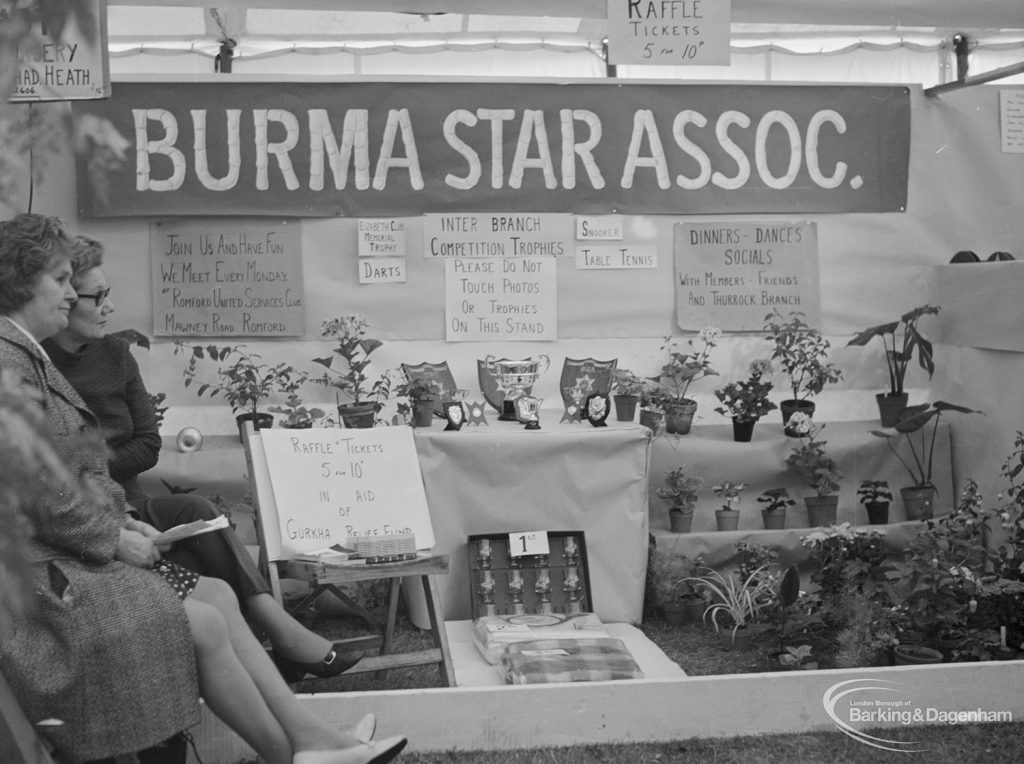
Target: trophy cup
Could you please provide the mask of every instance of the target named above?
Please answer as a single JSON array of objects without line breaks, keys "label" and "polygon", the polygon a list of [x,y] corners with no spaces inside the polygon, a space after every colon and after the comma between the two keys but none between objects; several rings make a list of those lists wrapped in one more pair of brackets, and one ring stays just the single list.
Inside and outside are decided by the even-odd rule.
[{"label": "trophy cup", "polygon": [[[518,400],[526,396],[526,392],[549,367],[551,361],[547,355],[541,353],[536,361],[531,358],[520,360],[497,359],[492,355],[488,355],[485,360],[486,367],[505,391],[500,421],[521,421]],[[533,410],[532,420],[527,422],[528,426],[532,422],[536,423],[532,429],[539,428],[539,419],[536,415],[536,410],[539,406],[539,399]]]}]

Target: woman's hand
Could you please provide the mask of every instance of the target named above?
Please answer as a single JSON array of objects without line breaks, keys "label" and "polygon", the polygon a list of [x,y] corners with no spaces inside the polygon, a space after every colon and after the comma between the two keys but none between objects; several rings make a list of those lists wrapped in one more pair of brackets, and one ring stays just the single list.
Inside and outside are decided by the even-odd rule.
[{"label": "woman's hand", "polygon": [[[148,539],[152,539],[160,534],[160,531],[155,527],[143,521],[128,517],[125,522],[125,527],[129,530],[139,533]],[[172,544],[157,544],[156,547],[160,552],[166,552],[171,548]]]},{"label": "woman's hand", "polygon": [[151,568],[160,558],[160,553],[151,540],[140,532],[123,527],[120,530],[117,548],[115,555],[116,559],[130,565],[141,568]]}]

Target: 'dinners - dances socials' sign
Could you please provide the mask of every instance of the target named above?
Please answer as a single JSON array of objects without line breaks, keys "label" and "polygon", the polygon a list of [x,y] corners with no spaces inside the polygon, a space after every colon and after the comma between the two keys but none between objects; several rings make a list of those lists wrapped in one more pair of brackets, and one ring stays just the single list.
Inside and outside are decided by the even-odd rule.
[{"label": "'dinners - dances socials' sign", "polygon": [[901,212],[906,205],[910,132],[910,93],[904,86],[851,86],[619,83],[578,81],[570,83],[397,82],[393,83],[118,83],[110,100],[74,104],[75,118],[94,127],[78,144],[78,205],[82,216],[253,215],[338,216],[407,215],[448,211],[527,211],[648,214]]}]

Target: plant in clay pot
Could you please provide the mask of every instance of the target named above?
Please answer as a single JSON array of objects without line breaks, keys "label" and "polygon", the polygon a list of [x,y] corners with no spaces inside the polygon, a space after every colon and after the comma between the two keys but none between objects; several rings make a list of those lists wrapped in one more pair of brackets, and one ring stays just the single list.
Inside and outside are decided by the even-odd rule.
[{"label": "plant in clay pot", "polygon": [[808,510],[809,520],[812,526],[835,524],[838,502],[837,493],[840,487],[838,482],[842,475],[835,460],[828,455],[825,449],[827,441],[817,439],[826,425],[817,425],[805,414],[797,412],[790,418],[790,424],[800,441],[786,458],[786,465],[806,485],[814,491],[813,496],[804,496]]},{"label": "plant in clay pot", "polygon": [[886,480],[863,480],[857,491],[860,501],[866,508],[870,524],[886,524],[888,520],[888,510],[892,495]]},{"label": "plant in clay pot", "polygon": [[712,492],[723,500],[722,508],[716,510],[716,520],[719,530],[737,530],[739,521],[739,510],[733,505],[738,505],[741,500],[741,493],[746,487],[746,483],[735,483],[727,480],[722,483],[711,487]]},{"label": "plant in clay pot", "polygon": [[[195,384],[197,396],[222,394],[241,424],[246,419],[252,420],[255,429],[270,427],[273,422],[272,414],[259,412],[259,406],[275,392],[287,389],[300,374],[290,364],[282,363],[272,366],[264,361],[260,355],[249,351],[244,344],[231,346],[201,345],[189,345],[178,339],[175,344],[174,354],[188,354],[189,360],[183,373],[185,388]],[[205,359],[217,363],[216,377],[211,383],[200,380],[199,362]]]},{"label": "plant in clay pot", "polygon": [[[339,412],[347,426],[373,427],[375,417],[390,396],[391,375],[386,371],[372,383],[367,373],[371,354],[382,346],[382,341],[367,337],[369,323],[363,314],[349,314],[322,321],[321,334],[324,338],[333,338],[336,342],[332,356],[312,359],[317,363],[329,369],[332,374],[326,373],[313,381],[337,388],[346,399],[338,401]],[[340,358],[345,366],[339,370],[333,364]]]},{"label": "plant in clay pot", "polygon": [[698,338],[703,345],[699,349],[692,338],[687,340],[692,352],[680,352],[677,337],[667,336],[660,349],[669,355],[658,375],[647,379],[661,388],[658,398],[665,412],[666,431],[671,434],[689,434],[697,406],[697,402],[687,397],[690,386],[695,381],[707,376],[717,376],[717,372],[710,365],[710,353],[721,337],[721,330],[715,327],[707,327],[699,333]]},{"label": "plant in clay pot", "polygon": [[431,426],[435,412],[435,404],[443,394],[443,387],[436,381],[421,375],[398,385],[395,391],[396,395],[407,399],[409,403],[399,402],[398,407],[398,413],[411,421],[413,427],[427,427]]},{"label": "plant in clay pot", "polygon": [[693,560],[685,555],[672,555],[658,554],[652,542],[649,557],[647,579],[649,592],[652,596],[652,605],[663,614],[667,625],[680,626],[689,621],[697,621],[701,619],[706,605],[703,599],[697,592],[690,580],[703,565],[703,559],[699,554]]},{"label": "plant in clay pot", "polygon": [[644,380],[628,369],[611,369],[611,385],[610,389],[616,409],[616,417],[618,421],[632,422],[635,416],[637,405],[640,401],[644,388]]},{"label": "plant in clay pot", "polygon": [[941,308],[925,304],[904,314],[897,320],[865,329],[848,342],[847,346],[865,346],[875,337],[881,338],[883,345],[889,380],[889,392],[876,394],[882,425],[888,427],[895,425],[908,400],[908,395],[904,390],[905,377],[910,363],[916,356],[919,366],[928,373],[928,379],[932,377],[935,367],[932,343],[921,334],[916,324],[924,316],[937,314]]},{"label": "plant in clay pot", "polygon": [[[709,618],[717,633],[731,626],[730,632],[731,642],[736,650],[746,646],[739,638],[741,631],[748,641],[750,636],[745,632],[774,601],[774,596],[772,579],[764,574],[768,566],[761,566],[745,577],[734,573],[723,574],[716,570],[705,567],[705,574],[684,579],[693,584],[695,588],[703,594],[710,603],[702,615],[706,622]],[[720,617],[725,623],[720,623]]]},{"label": "plant in clay pot", "polygon": [[762,511],[763,522],[766,529],[781,529],[785,527],[786,509],[796,504],[795,500],[790,497],[788,490],[784,487],[776,487],[764,491],[756,500],[765,505]]},{"label": "plant in clay pot", "polygon": [[[907,471],[911,479],[911,485],[900,488],[908,520],[926,519],[931,516],[936,488],[933,478],[935,444],[941,418],[945,412],[982,413],[962,406],[941,401],[906,407],[901,413],[893,432],[872,430],[871,434],[884,439],[887,446]],[[909,452],[909,460],[899,453],[898,446],[901,441],[906,441]],[[930,431],[927,426],[931,422]]]},{"label": "plant in clay pot", "polygon": [[665,486],[657,488],[657,495],[662,498],[668,499],[671,503],[669,514],[670,520],[670,526],[673,532],[682,533],[689,532],[692,526],[693,513],[697,501],[705,483],[702,478],[690,476],[685,473],[685,464],[665,473]]},{"label": "plant in clay pot", "polygon": [[723,405],[715,408],[716,412],[732,418],[734,429],[734,441],[747,442],[751,440],[754,424],[763,416],[778,406],[767,397],[773,387],[772,383],[762,378],[773,373],[771,362],[766,359],[758,359],[749,364],[748,379],[728,383],[725,387],[715,390],[715,395]]},{"label": "plant in clay pot", "polygon": [[[782,401],[780,405],[784,425],[789,423],[792,413],[799,411],[810,416],[814,411],[814,402],[810,399],[821,392],[827,384],[834,384],[842,379],[843,373],[836,365],[827,362],[831,344],[817,329],[807,324],[803,312],[793,311],[784,317],[777,309],[765,316],[764,327],[768,339],[774,346],[770,359],[778,362],[782,370],[789,378],[791,397]],[[787,428],[787,435],[795,436],[791,429]]]}]

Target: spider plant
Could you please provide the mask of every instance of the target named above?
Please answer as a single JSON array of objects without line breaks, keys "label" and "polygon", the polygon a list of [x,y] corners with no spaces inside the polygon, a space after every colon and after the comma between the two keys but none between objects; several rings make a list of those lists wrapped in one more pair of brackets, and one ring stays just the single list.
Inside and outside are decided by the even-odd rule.
[{"label": "spider plant", "polygon": [[750,623],[774,600],[775,594],[770,576],[763,575],[769,564],[754,569],[744,580],[740,575],[729,574],[725,575],[711,568],[704,568],[708,571],[703,575],[681,579],[691,583],[711,600],[703,615],[705,622],[709,617],[717,633],[723,629],[719,622],[719,617],[724,615],[733,621],[731,636],[735,641],[736,632]]}]

